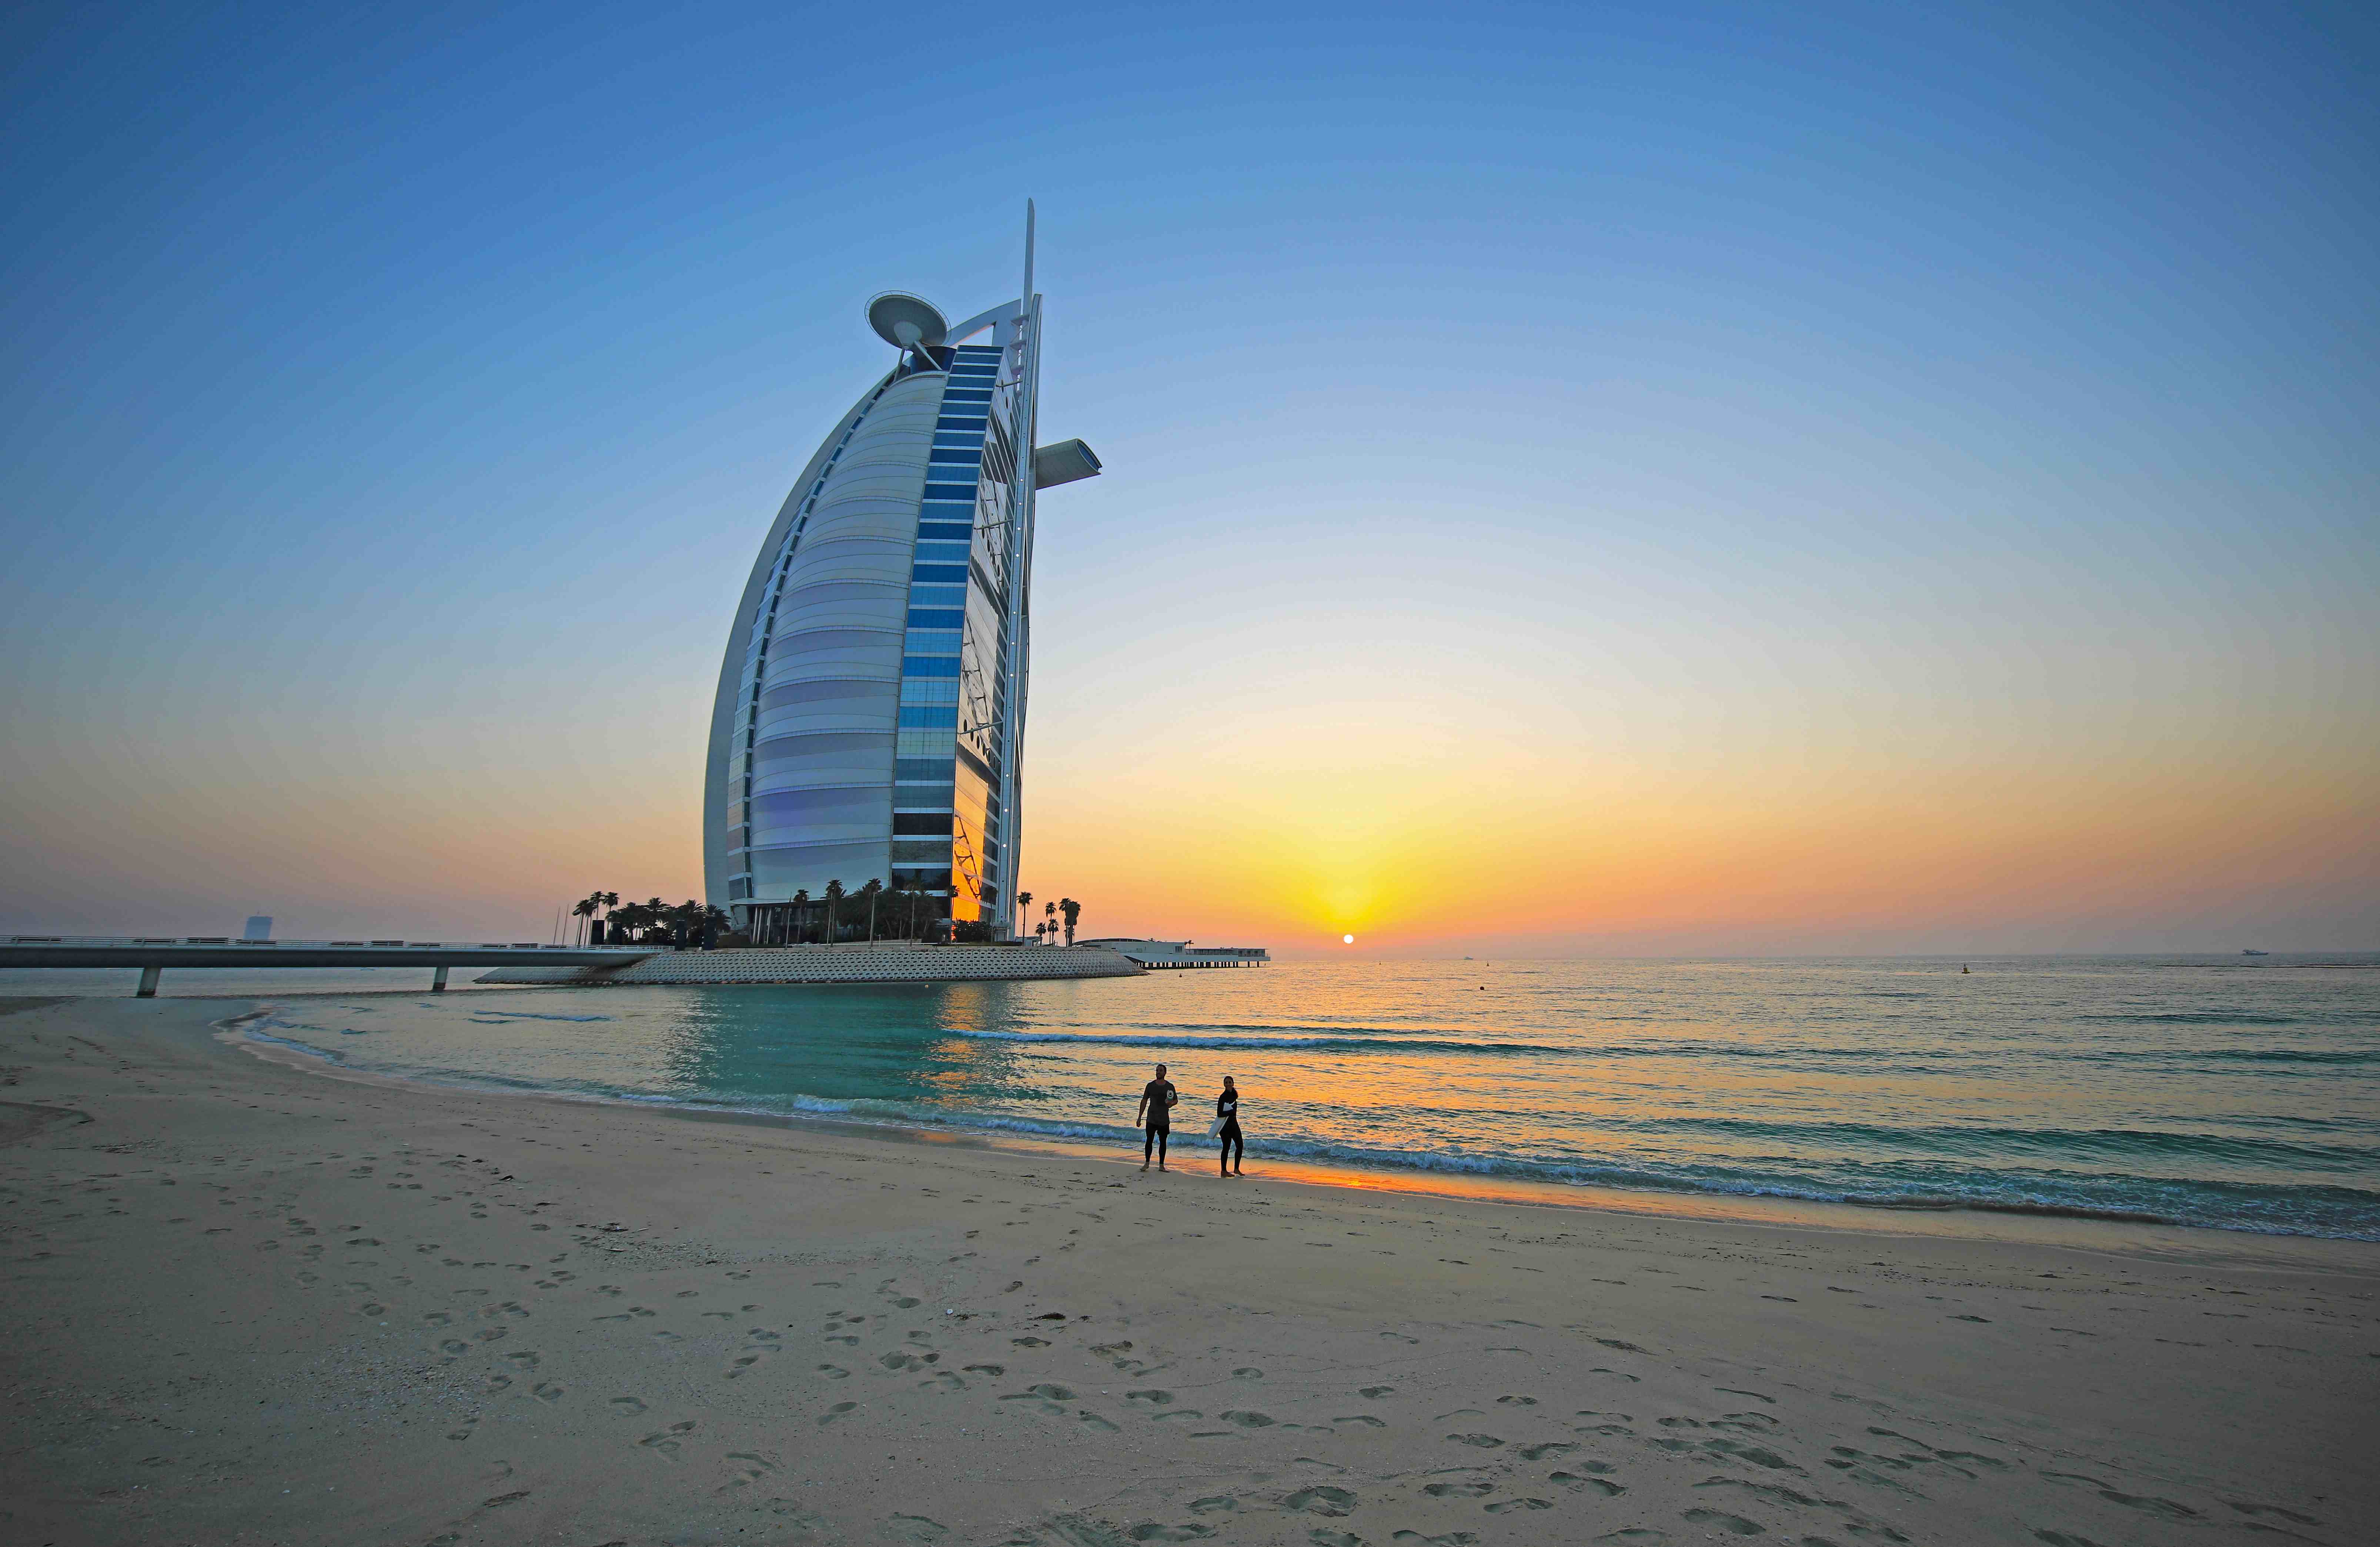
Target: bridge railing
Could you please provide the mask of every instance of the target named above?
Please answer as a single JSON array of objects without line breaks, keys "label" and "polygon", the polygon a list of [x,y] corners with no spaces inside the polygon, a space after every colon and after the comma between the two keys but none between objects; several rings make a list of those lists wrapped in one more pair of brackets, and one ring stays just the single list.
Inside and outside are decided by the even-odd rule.
[{"label": "bridge railing", "polygon": [[564,950],[577,951],[616,949],[650,954],[654,948],[608,944],[589,946],[532,942],[430,941],[394,939],[298,939],[248,940],[224,937],[118,937],[55,936],[18,934],[4,937],[7,944],[107,947],[167,946],[201,946],[267,949],[277,948],[304,949],[375,949]]}]

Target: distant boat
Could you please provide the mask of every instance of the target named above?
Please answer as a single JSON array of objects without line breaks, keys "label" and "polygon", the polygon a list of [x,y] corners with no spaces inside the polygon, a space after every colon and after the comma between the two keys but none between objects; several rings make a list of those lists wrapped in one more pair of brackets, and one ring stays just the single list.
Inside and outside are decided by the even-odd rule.
[{"label": "distant boat", "polygon": [[2263,957],[2271,954],[2264,950],[2249,949],[2245,949],[2240,952],[2243,956],[2255,957]]}]

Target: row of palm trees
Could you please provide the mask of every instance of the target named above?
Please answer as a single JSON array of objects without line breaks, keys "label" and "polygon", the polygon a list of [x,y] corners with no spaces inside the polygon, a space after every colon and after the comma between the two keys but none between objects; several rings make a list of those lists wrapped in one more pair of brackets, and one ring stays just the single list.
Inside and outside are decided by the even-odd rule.
[{"label": "row of palm trees", "polygon": [[[990,938],[990,928],[981,923],[951,925],[945,898],[928,892],[901,890],[871,878],[856,888],[846,888],[839,879],[831,879],[816,900],[806,888],[796,890],[790,900],[795,913],[788,940],[766,940],[770,944],[891,938]],[[733,921],[722,910],[691,900],[674,906],[658,898],[623,904],[617,892],[595,891],[572,906],[579,943],[660,944],[707,949],[726,936],[729,944],[747,943],[732,934]],[[1044,917],[1032,929],[1038,942],[1073,944],[1082,904],[1069,898],[1044,904]],[[1015,900],[1021,917],[1030,917],[1034,894],[1021,891]]]},{"label": "row of palm trees", "polygon": [[[1044,904],[1044,919],[1036,925],[1033,931],[1038,943],[1053,943],[1054,937],[1062,930],[1065,946],[1072,947],[1082,906],[1077,900],[1067,898]],[[1027,891],[1017,893],[1016,903],[1022,917],[1030,917],[1034,895]],[[1062,926],[1058,920],[1062,913]],[[1021,936],[1021,926],[1016,932]]]},{"label": "row of palm trees", "polygon": [[831,879],[816,902],[823,916],[814,916],[813,900],[807,888],[796,889],[790,900],[795,911],[794,943],[806,943],[815,937],[823,943],[862,939],[871,942],[883,938],[941,938],[948,928],[945,899],[926,891],[905,891],[872,877],[856,888],[846,888],[839,879]]},{"label": "row of palm trees", "polygon": [[657,896],[643,903],[630,902],[624,905],[618,893],[596,891],[573,905],[570,914],[579,922],[577,931],[582,943],[638,943],[707,947],[732,928],[732,921],[722,910],[691,900],[672,906]]}]

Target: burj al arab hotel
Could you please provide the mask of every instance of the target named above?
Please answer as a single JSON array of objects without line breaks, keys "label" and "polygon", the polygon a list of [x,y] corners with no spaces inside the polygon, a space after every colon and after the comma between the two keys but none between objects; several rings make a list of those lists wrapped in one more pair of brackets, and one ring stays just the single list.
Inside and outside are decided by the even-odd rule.
[{"label": "burj al arab hotel", "polygon": [[1009,937],[1018,876],[1021,757],[1029,673],[1030,586],[1037,491],[1099,474],[1099,462],[1080,440],[1035,446],[1043,301],[1033,290],[1033,217],[1028,204],[1022,294],[953,325],[928,301],[895,291],[871,300],[867,320],[894,357],[810,457],[768,532],[739,601],[718,682],[705,775],[704,839],[707,895],[759,945],[789,939],[795,894],[820,897],[831,880],[855,890],[868,879],[946,898],[949,918],[988,923],[995,938]]}]

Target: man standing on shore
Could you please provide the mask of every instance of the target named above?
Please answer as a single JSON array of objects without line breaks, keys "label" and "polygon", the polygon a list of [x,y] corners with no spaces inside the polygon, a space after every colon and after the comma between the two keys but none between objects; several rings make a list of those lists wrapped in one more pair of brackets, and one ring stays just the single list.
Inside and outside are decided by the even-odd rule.
[{"label": "man standing on shore", "polygon": [[1135,1118],[1136,1124],[1144,1127],[1145,1133],[1143,1171],[1147,1171],[1153,1152],[1159,1170],[1164,1171],[1167,1142],[1170,1137],[1170,1111],[1179,1099],[1174,1085],[1166,1078],[1167,1065],[1158,1064],[1155,1077],[1145,1087]]}]

